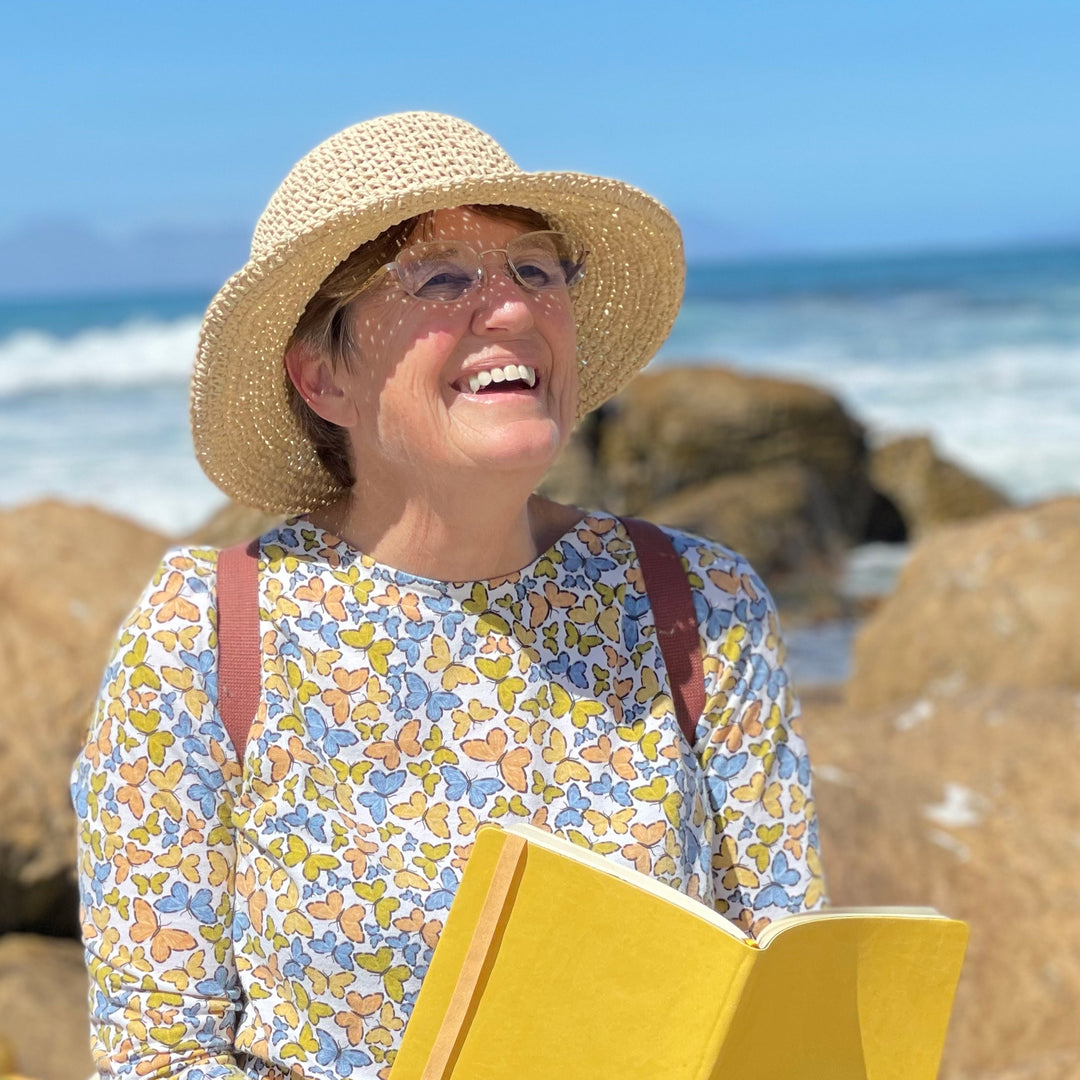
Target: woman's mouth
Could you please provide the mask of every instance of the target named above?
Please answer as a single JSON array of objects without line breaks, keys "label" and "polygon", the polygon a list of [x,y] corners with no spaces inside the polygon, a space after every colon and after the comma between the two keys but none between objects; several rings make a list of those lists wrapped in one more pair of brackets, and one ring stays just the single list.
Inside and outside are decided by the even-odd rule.
[{"label": "woman's mouth", "polygon": [[532,388],[536,383],[536,370],[528,365],[509,363],[500,367],[495,367],[476,372],[461,380],[461,389],[474,394],[503,389],[511,389]]}]

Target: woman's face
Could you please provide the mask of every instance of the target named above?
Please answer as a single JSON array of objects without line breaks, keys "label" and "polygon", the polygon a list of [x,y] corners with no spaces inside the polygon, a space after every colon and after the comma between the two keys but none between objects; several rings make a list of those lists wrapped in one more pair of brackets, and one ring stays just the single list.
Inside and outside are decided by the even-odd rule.
[{"label": "woman's face", "polygon": [[[448,475],[448,470],[527,471],[541,475],[568,439],[576,415],[578,390],[575,323],[567,290],[528,291],[510,277],[502,254],[484,255],[484,280],[457,301],[444,303],[420,300],[404,292],[392,273],[351,305],[350,318],[357,354],[334,378],[355,408],[355,423],[349,428],[358,475],[372,477],[372,469],[423,488]],[[521,224],[460,208],[437,212],[423,239],[461,240],[478,252],[502,249],[515,237],[531,230]],[[511,378],[513,367],[500,382],[496,369],[522,364],[535,379],[534,386]],[[474,391],[469,378],[493,376],[492,382]]]}]

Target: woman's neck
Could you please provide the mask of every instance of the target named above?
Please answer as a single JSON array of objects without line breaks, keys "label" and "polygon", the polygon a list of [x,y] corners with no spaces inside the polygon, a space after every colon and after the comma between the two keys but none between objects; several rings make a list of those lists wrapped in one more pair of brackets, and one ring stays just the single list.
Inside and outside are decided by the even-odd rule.
[{"label": "woman's neck", "polygon": [[581,518],[582,511],[521,490],[511,477],[469,477],[458,484],[401,495],[388,486],[359,482],[352,492],[339,502],[308,515],[312,521],[383,564],[430,579],[456,582],[492,579],[528,566]]}]

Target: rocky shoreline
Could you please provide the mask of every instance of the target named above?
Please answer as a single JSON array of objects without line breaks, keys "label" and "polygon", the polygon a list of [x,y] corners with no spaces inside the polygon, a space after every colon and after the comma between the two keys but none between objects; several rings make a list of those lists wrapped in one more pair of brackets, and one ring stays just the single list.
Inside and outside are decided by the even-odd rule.
[{"label": "rocky shoreline", "polygon": [[[1013,509],[999,492],[938,457],[926,438],[914,437],[871,450],[864,428],[828,394],[802,384],[695,366],[645,375],[581,427],[544,487],[562,501],[638,515],[714,537],[746,553],[775,593],[786,624],[810,627],[821,619],[862,618],[847,685],[810,688],[804,694],[805,728],[813,756],[825,865],[834,904],[929,904],[972,923],[972,938],[941,1074],[947,1080],[1055,1080],[1080,1074],[1080,871],[1080,800],[1070,774],[1080,746],[1080,497]],[[81,743],[114,632],[172,539],[96,509],[43,502],[0,512],[11,544],[0,552],[0,807],[0,1075],[14,1071],[43,1080],[80,1080],[91,1072],[73,874],[75,824],[67,793],[67,774]],[[847,551],[871,541],[911,543],[911,555],[892,594],[876,605],[845,595],[840,580]],[[261,532],[275,519],[233,505],[185,540],[222,546]]]}]

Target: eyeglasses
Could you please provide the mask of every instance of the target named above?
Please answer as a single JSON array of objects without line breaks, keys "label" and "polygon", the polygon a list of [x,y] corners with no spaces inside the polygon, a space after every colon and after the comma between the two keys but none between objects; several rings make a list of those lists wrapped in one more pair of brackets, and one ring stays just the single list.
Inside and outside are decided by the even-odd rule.
[{"label": "eyeglasses", "polygon": [[459,300],[484,280],[483,257],[489,254],[503,255],[512,280],[531,292],[557,291],[571,288],[583,278],[585,260],[588,253],[581,245],[565,234],[557,231],[537,231],[517,236],[502,249],[489,249],[478,253],[461,241],[426,241],[413,244],[399,253],[396,260],[381,267],[379,273],[394,271],[402,288],[412,297],[425,301],[448,303]]}]

